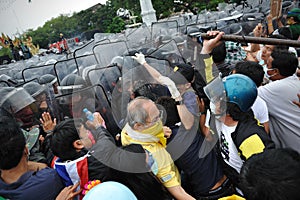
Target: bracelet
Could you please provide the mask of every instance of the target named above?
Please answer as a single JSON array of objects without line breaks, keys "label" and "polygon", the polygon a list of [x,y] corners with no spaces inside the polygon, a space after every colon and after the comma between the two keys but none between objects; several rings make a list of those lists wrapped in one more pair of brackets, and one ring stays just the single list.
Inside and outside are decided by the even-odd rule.
[{"label": "bracelet", "polygon": [[200,112],[201,115],[206,115],[206,111],[202,111],[204,112]]}]

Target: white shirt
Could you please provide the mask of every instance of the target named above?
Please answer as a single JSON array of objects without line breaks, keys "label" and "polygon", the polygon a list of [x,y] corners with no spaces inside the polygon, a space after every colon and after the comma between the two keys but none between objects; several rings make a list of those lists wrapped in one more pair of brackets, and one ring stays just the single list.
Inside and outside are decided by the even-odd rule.
[{"label": "white shirt", "polygon": [[219,137],[220,149],[222,157],[225,162],[232,167],[239,173],[243,164],[243,160],[240,157],[237,149],[232,139],[231,135],[235,130],[237,126],[227,126],[223,123],[218,120],[216,120],[216,126]]},{"label": "white shirt", "polygon": [[261,98],[258,95],[254,103],[251,108],[252,108],[254,115],[257,120],[259,120],[259,122],[263,124],[264,123],[269,121],[268,110],[266,102]]}]

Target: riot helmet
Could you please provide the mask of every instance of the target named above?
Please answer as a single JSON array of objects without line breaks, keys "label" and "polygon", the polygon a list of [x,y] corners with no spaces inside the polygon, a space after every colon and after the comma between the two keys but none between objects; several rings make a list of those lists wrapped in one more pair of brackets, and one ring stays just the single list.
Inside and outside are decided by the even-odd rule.
[{"label": "riot helmet", "polygon": [[35,99],[23,88],[6,87],[2,87],[1,89],[0,87],[0,106],[12,114],[15,113],[19,112],[19,111],[27,106],[28,106],[34,102],[35,102]]},{"label": "riot helmet", "polygon": [[87,84],[83,78],[75,74],[69,74],[62,80],[60,86],[58,87],[62,94],[69,94],[75,91],[77,91],[86,87],[87,85]]},{"label": "riot helmet", "polygon": [[34,82],[31,82],[24,84],[23,87],[33,98],[35,98],[40,95],[44,92],[45,92],[45,87],[44,87],[38,83]]},{"label": "riot helmet", "polygon": [[255,83],[247,76],[240,74],[233,74],[223,78],[223,83],[225,88],[227,99],[227,101],[236,104],[242,110],[240,111],[247,112],[251,108],[257,97],[257,88]]},{"label": "riot helmet", "polygon": [[219,115],[223,115],[226,111],[226,102],[230,102],[235,104],[239,107],[242,112],[247,112],[252,106],[257,97],[257,88],[255,83],[248,77],[244,75],[240,74],[233,74],[223,78],[219,76],[208,84],[208,85],[204,87],[204,91],[207,96],[210,100],[210,107],[213,114]]},{"label": "riot helmet", "polygon": [[56,83],[57,81],[57,79],[54,75],[50,74],[44,74],[46,75],[42,75],[38,80],[38,83],[42,85],[45,84],[50,84],[52,85]]}]

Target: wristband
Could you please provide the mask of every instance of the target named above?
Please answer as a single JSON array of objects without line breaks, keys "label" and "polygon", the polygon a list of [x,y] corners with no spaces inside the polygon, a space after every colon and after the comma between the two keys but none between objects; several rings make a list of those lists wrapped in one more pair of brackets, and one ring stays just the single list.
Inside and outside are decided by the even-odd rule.
[{"label": "wristband", "polygon": [[183,100],[178,100],[180,101],[176,101],[175,104],[178,105],[183,105],[184,104]]}]

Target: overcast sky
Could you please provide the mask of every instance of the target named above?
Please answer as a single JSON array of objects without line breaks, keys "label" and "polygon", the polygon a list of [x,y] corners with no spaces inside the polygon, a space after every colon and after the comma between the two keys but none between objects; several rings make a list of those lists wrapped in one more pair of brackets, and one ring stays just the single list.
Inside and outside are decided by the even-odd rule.
[{"label": "overcast sky", "polygon": [[78,12],[99,3],[105,4],[106,0],[31,0],[31,4],[26,0],[0,0],[0,33],[2,32],[12,37],[16,32],[23,32],[26,30],[31,28],[35,30],[37,27],[42,26],[47,21],[62,14],[71,14],[74,12]]}]

